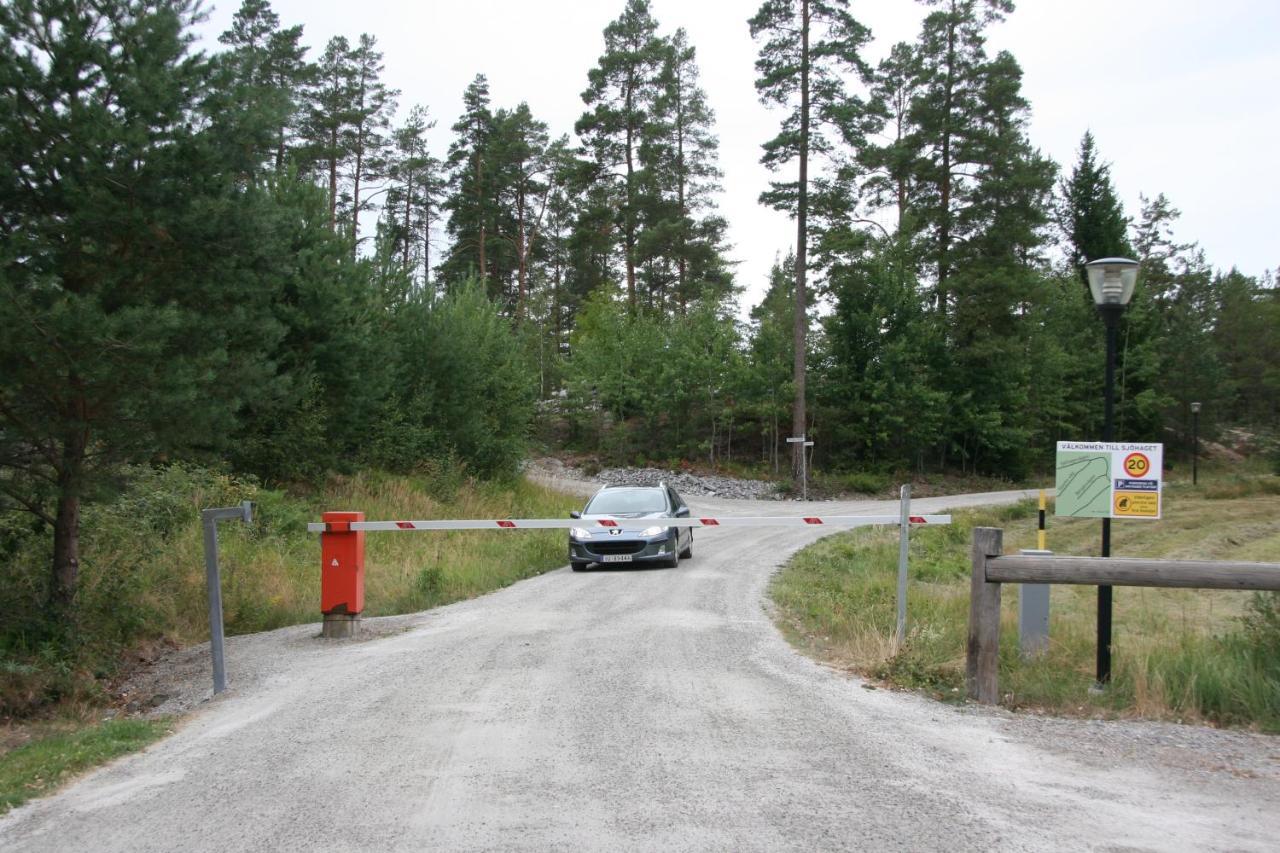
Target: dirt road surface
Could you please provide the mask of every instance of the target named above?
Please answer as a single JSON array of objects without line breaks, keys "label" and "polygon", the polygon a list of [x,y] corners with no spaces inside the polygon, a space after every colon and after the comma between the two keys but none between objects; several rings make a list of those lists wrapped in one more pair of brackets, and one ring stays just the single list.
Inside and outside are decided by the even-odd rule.
[{"label": "dirt road surface", "polygon": [[[358,642],[319,640],[316,624],[231,640],[227,651],[232,691],[204,705],[170,738],[0,819],[0,849],[11,851],[440,850],[1274,850],[1280,834],[1280,741],[1265,736],[1162,724],[1050,720],[983,708],[946,706],[912,695],[871,689],[793,652],[768,618],[765,593],[768,577],[789,555],[821,534],[808,528],[697,530],[694,557],[673,570],[555,571],[476,600],[379,623],[385,636]],[[846,514],[895,512],[889,502],[775,503],[699,499],[690,502],[702,514]],[[916,501],[917,512],[1015,500],[1020,492]]]}]

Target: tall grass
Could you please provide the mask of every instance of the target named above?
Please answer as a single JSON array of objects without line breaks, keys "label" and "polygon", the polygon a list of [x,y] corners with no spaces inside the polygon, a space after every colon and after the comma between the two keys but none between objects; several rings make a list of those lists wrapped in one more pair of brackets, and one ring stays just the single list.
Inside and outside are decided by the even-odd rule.
[{"label": "tall grass", "polygon": [[[127,486],[116,500],[90,506],[83,521],[81,575],[73,626],[47,625],[40,610],[48,574],[48,537],[34,535],[10,537],[13,554],[0,589],[0,714],[22,714],[67,698],[94,700],[100,678],[111,673],[122,649],[144,642],[194,643],[209,637],[200,509],[252,500],[258,504],[253,524],[224,523],[218,527],[225,617],[228,634],[252,632],[319,620],[319,537],[305,530],[324,510],[363,510],[368,518],[564,517],[577,501],[530,483],[489,484],[466,481],[456,469],[441,467],[412,477],[369,473],[334,478],[313,494],[293,494],[269,489],[225,473],[185,466],[127,470]],[[563,531],[498,531],[369,534],[366,555],[366,616],[410,612],[478,595],[566,563],[566,549]]]},{"label": "tall grass", "polygon": [[[1113,680],[1108,690],[1094,694],[1095,592],[1092,587],[1056,586],[1052,588],[1052,619],[1049,650],[1039,657],[1024,661],[1017,646],[1017,586],[1008,585],[1003,598],[1000,676],[1004,704],[1011,707],[1033,707],[1074,714],[1135,715],[1280,730],[1280,621],[1274,596],[1228,591],[1116,588]],[[1027,502],[1008,508],[955,513],[951,526],[914,531],[910,553],[909,628],[901,649],[894,646],[897,534],[890,530],[861,530],[833,536],[797,554],[770,587],[785,630],[796,641],[823,659],[899,686],[925,690],[942,699],[962,698],[968,609],[969,545],[973,526],[1003,527],[1006,553],[1035,545],[1035,503]],[[1206,493],[1178,486],[1167,496],[1163,521],[1114,523],[1112,552],[1118,556],[1263,560],[1280,559],[1280,500],[1266,487],[1233,486]],[[1098,522],[1050,518],[1049,546],[1059,554],[1097,554]],[[1245,498],[1226,496],[1232,489],[1249,495]]]}]

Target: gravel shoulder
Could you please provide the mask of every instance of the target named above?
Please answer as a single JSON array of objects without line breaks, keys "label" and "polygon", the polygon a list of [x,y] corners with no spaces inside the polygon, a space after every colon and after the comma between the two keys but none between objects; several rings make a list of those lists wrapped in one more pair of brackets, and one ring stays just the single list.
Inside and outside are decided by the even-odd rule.
[{"label": "gravel shoulder", "polygon": [[[1280,740],[1262,735],[1156,723],[1061,720],[974,706],[947,707],[920,696],[881,690],[796,654],[770,622],[765,594],[770,575],[795,551],[821,535],[805,528],[699,530],[695,558],[674,570],[551,572],[481,598],[422,613],[367,621],[370,637],[356,642],[320,640],[314,624],[229,640],[230,692],[207,702],[207,646],[176,652],[148,689],[168,695],[155,714],[195,709],[174,736],[0,819],[0,846],[7,850],[207,850],[279,848],[377,850],[640,849],[1271,850],[1280,827]],[[690,500],[699,513],[885,513],[889,502],[773,503],[707,497]],[[1017,500],[1022,492],[917,500],[920,512]]]}]

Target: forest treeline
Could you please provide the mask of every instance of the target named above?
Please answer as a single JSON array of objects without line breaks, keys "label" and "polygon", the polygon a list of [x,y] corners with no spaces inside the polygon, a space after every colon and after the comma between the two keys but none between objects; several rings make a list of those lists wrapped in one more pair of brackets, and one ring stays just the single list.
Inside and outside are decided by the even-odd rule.
[{"label": "forest treeline", "polygon": [[81,505],[113,491],[123,464],[216,460],[271,482],[299,482],[366,465],[395,471],[442,463],[484,478],[514,474],[535,428],[576,448],[617,457],[682,458],[784,467],[785,437],[801,430],[815,441],[815,461],[829,469],[957,469],[1020,477],[1045,462],[1055,440],[1099,435],[1103,336],[1080,269],[1085,260],[1122,254],[1142,263],[1137,293],[1120,326],[1118,437],[1184,442],[1191,400],[1204,402],[1203,431],[1223,423],[1273,429],[1280,411],[1280,295],[1274,280],[1215,270],[1196,245],[1175,241],[1176,207],[1157,191],[1131,213],[1121,207],[1104,157],[1084,128],[1077,162],[1060,168],[1033,145],[1015,56],[986,49],[986,33],[1014,9],[1008,0],[929,0],[919,35],[871,65],[872,35],[841,0],[766,0],[748,23],[760,59],[741,74],[777,112],[778,126],[762,130],[762,160],[778,178],[760,201],[791,214],[797,231],[778,235],[779,254],[762,301],[741,322],[737,279],[717,197],[720,181],[714,120],[687,32],[658,23],[645,0],[629,0],[605,30],[598,63],[564,86],[581,91],[582,114],[573,128],[550,128],[524,104],[493,104],[483,72],[468,85],[446,150],[431,150],[431,105],[406,103],[387,83],[376,38],[353,33],[316,47],[261,0],[244,0],[215,52],[191,49],[201,12],[192,0],[13,0],[0,8],[0,486],[4,538],[31,529],[50,538],[49,602],[65,608],[75,596]]}]

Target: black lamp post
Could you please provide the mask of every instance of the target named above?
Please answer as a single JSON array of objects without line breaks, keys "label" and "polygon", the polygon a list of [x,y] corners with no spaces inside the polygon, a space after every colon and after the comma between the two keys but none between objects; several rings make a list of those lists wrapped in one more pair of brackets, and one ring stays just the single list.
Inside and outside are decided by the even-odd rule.
[{"label": "black lamp post", "polygon": [[1198,485],[1198,420],[1202,403],[1193,401],[1190,405],[1193,420],[1192,429],[1193,445],[1192,452],[1193,456],[1192,460],[1193,486]]},{"label": "black lamp post", "polygon": [[[1104,442],[1113,441],[1114,423],[1114,389],[1117,329],[1120,317],[1132,296],[1136,281],[1138,262],[1123,258],[1107,258],[1089,262],[1085,265],[1094,302],[1103,318],[1106,330],[1106,363],[1104,401]],[[1100,686],[1107,684],[1111,677],[1112,586],[1098,586],[1097,611],[1097,681]],[[1102,518],[1101,557],[1110,557],[1111,518]]]}]

